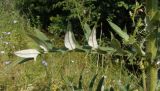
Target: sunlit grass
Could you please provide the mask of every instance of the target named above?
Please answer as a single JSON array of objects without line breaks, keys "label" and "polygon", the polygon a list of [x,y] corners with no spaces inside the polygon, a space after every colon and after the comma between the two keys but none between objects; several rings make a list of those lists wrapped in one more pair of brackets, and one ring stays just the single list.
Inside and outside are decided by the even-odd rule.
[{"label": "sunlit grass", "polygon": [[[137,85],[138,86],[140,87],[139,83],[140,83],[139,79],[131,74],[128,74],[128,73],[125,68],[120,62],[118,63],[113,63],[110,57],[110,55],[90,54],[84,53],[71,52],[67,53],[61,53],[45,54],[43,58],[37,58],[37,61],[32,60],[23,64],[17,65],[13,68],[6,72],[7,73],[0,74],[0,91],[52,91],[56,91],[59,89],[67,89],[70,84],[68,83],[72,83],[74,85],[78,85],[79,78],[82,73],[83,79],[83,86],[85,90],[86,91],[87,91],[88,87],[89,84],[92,78],[95,74],[98,74],[98,79],[97,79],[95,84],[97,85],[100,78],[104,75],[106,76],[105,86],[110,88],[110,86],[114,87],[118,90],[119,88],[117,84],[119,80],[123,85],[127,84],[131,84],[136,90]],[[30,48],[35,48],[36,46],[30,38],[26,36],[25,31],[27,32],[31,32],[34,28],[30,27],[27,20],[23,19],[23,17],[19,15],[18,11],[15,10],[14,7],[13,3],[6,2],[4,5],[4,1],[0,6],[1,11],[0,14],[0,38],[3,37],[0,41],[0,72],[3,72],[4,68],[8,66],[11,63],[19,59],[13,53],[13,52],[21,49]],[[58,40],[58,39],[54,39],[51,35],[51,39],[52,37],[54,46],[58,47],[62,47],[63,43],[63,39]],[[47,64],[42,63],[43,59]],[[8,6],[7,8],[7,4],[9,4]],[[57,38],[57,36],[55,36],[55,38]]]}]

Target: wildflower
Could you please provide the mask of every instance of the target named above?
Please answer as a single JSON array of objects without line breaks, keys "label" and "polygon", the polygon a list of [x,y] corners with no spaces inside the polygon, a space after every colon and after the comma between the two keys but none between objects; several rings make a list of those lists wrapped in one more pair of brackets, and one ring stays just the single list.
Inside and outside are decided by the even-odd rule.
[{"label": "wildflower", "polygon": [[2,42],[7,45],[10,43],[8,42]]},{"label": "wildflower", "polygon": [[15,24],[19,21],[16,20],[14,20],[13,23]]},{"label": "wildflower", "polygon": [[10,61],[5,61],[4,64],[6,65],[8,65],[12,62]]},{"label": "wildflower", "polygon": [[6,52],[4,51],[0,51],[1,54],[4,54]]},{"label": "wildflower", "polygon": [[5,33],[9,35],[12,33],[10,32]]},{"label": "wildflower", "polygon": [[10,35],[12,33],[10,32],[1,32],[6,35]]},{"label": "wildflower", "polygon": [[83,12],[85,14],[88,12],[84,9]]},{"label": "wildflower", "polygon": [[71,62],[74,63],[73,59]]},{"label": "wildflower", "polygon": [[44,60],[43,59],[42,63],[44,66],[48,66],[48,63]]}]

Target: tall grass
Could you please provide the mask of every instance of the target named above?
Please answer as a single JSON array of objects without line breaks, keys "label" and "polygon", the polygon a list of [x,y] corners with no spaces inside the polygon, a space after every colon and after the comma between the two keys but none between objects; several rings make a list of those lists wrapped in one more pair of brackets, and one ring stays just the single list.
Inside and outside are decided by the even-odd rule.
[{"label": "tall grass", "polygon": [[[136,77],[133,73],[127,72],[127,70],[123,64],[121,63],[125,60],[122,60],[116,61],[111,58],[111,55],[92,54],[82,53],[71,52],[69,53],[63,53],[65,54],[59,53],[47,54],[43,55],[43,58],[38,57],[36,62],[34,61],[30,61],[26,63],[20,65],[16,65],[15,67],[4,73],[3,70],[13,62],[14,62],[18,59],[20,59],[13,56],[13,52],[18,50],[23,49],[28,47],[33,48],[36,46],[29,37],[26,36],[25,32],[29,32],[31,33],[34,28],[30,27],[27,20],[23,18],[15,8],[14,5],[14,0],[1,0],[0,3],[0,38],[0,52],[1,50],[0,57],[0,91],[58,91],[61,89],[65,90],[63,91],[68,91],[69,88],[71,84],[77,86],[79,79],[79,78],[82,73],[83,77],[83,87],[84,91],[87,91],[89,83],[90,82],[92,77],[96,74],[98,74],[98,78],[96,81],[96,85],[98,85],[98,82],[102,75],[104,75],[107,77],[105,81],[105,86],[108,87],[114,87],[117,91],[120,89],[119,84],[120,82],[123,87],[123,85],[130,84],[133,89],[136,89],[141,88],[141,83],[140,78]],[[54,41],[55,46],[61,46],[62,42],[56,40],[56,39],[52,41]],[[56,36],[52,36],[56,38],[58,37]]]}]

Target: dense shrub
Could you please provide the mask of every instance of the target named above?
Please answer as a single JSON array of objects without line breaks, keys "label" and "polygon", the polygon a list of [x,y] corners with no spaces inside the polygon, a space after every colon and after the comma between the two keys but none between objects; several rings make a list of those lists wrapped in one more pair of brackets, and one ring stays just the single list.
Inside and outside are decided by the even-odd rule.
[{"label": "dense shrub", "polygon": [[[133,20],[138,20],[143,15],[139,16],[142,12],[139,13],[138,9],[143,7],[139,7],[137,10],[136,1],[134,0],[86,0],[38,0],[18,0],[17,3],[17,7],[21,12],[21,14],[26,14],[28,19],[29,18],[31,22],[31,25],[38,27],[40,27],[46,31],[51,33],[54,34],[60,34],[64,31],[66,30],[66,25],[68,20],[71,20],[73,27],[74,25],[73,30],[77,30],[75,32],[82,34],[82,25],[85,21],[86,22],[91,26],[93,26],[97,21],[99,26],[98,30],[99,29],[102,28],[103,31],[105,36],[109,36],[111,34],[108,32],[110,29],[107,23],[106,19],[110,19],[123,28],[127,27],[130,31],[127,31],[131,33],[134,28],[135,24],[133,24]],[[130,14],[133,13],[137,13],[131,18]],[[133,18],[137,17],[136,18],[136,19]],[[102,26],[99,25],[103,24],[102,25]]]}]

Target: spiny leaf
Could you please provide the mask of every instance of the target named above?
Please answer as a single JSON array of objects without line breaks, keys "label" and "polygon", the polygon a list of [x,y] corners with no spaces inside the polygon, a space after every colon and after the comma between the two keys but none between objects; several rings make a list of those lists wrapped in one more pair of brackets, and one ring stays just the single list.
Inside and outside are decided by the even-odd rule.
[{"label": "spiny leaf", "polygon": [[126,32],[122,31],[120,27],[119,27],[115,24],[110,21],[108,21],[113,30],[122,38],[126,41],[130,40],[129,39],[129,36]]},{"label": "spiny leaf", "polygon": [[92,47],[93,49],[97,49],[98,47],[98,45],[96,37],[96,27],[93,27],[93,29],[89,37],[88,41],[88,45]]}]

